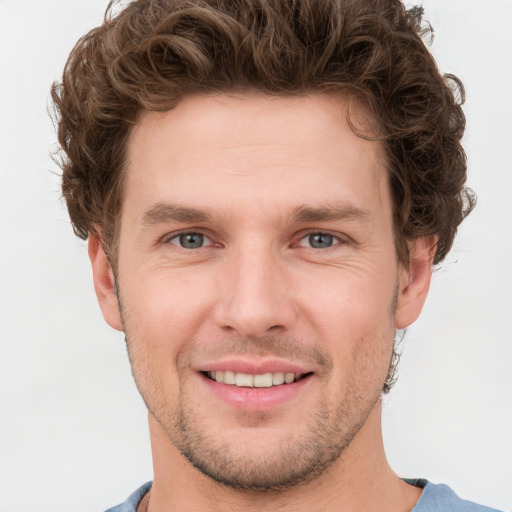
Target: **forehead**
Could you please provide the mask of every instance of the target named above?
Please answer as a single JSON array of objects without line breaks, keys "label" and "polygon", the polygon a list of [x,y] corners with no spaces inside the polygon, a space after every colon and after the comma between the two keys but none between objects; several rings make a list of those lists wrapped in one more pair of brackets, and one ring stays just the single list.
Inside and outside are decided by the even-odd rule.
[{"label": "forehead", "polygon": [[[204,208],[209,206],[223,208],[234,204],[250,209],[255,202],[261,207],[276,205],[293,208],[304,204],[319,207],[324,203],[370,201],[381,203],[388,193],[387,176],[381,143],[364,140],[353,133],[346,119],[346,101],[343,97],[324,94],[313,94],[301,97],[271,97],[257,94],[243,95],[218,94],[214,96],[188,96],[172,110],[164,113],[144,112],[129,139],[127,151],[127,169],[125,202],[141,212],[150,203],[171,201],[179,204],[183,201],[190,207]],[[365,122],[366,113],[360,106],[351,105],[350,110],[357,122]]]}]

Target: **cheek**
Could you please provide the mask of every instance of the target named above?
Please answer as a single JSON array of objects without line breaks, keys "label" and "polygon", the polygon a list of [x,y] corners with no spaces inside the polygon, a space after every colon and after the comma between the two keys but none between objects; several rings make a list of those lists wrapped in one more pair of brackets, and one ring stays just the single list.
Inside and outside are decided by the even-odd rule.
[{"label": "cheek", "polygon": [[176,365],[177,357],[192,335],[192,323],[187,312],[193,310],[189,297],[172,292],[173,288],[168,280],[151,278],[147,276],[137,281],[132,273],[129,285],[125,287],[120,282],[120,294],[123,307],[123,320],[132,372],[140,392],[151,411],[156,413],[176,406],[179,376]]},{"label": "cheek", "polygon": [[334,378],[347,383],[354,381],[381,384],[381,380],[386,378],[394,341],[394,329],[393,314],[396,285],[393,274],[387,273],[383,279],[368,279],[361,274],[339,272],[320,287],[309,286],[309,293],[304,295],[302,308],[304,315],[312,330],[312,335],[319,337],[321,342],[332,355],[334,363]]},{"label": "cheek", "polygon": [[136,333],[138,339],[142,337],[155,348],[160,344],[166,345],[168,349],[176,345],[176,341],[192,336],[194,331],[205,316],[210,294],[206,289],[199,289],[199,279],[173,272],[154,272],[145,274],[140,273],[137,280],[133,274],[128,287],[122,288],[124,313],[130,329]]},{"label": "cheek", "polygon": [[336,269],[336,271],[320,276],[303,276],[296,280],[303,284],[297,294],[301,297],[301,308],[308,320],[316,326],[319,331],[326,331],[329,338],[340,336],[346,338],[362,338],[371,333],[389,329],[393,325],[392,321],[395,297],[396,281],[394,274],[387,272],[382,272],[380,278],[378,272],[373,273],[358,271],[351,269]]}]

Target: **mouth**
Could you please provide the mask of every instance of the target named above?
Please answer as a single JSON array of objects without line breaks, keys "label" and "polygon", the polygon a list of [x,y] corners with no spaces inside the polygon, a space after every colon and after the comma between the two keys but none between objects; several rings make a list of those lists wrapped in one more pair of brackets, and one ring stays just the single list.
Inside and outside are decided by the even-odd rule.
[{"label": "mouth", "polygon": [[297,382],[311,375],[312,372],[305,373],[279,372],[256,374],[252,374],[230,371],[204,371],[203,374],[210,380],[227,385],[246,388],[268,388],[287,385]]},{"label": "mouth", "polygon": [[[271,411],[281,407],[291,407],[295,404],[299,403],[307,389],[314,390],[315,372],[300,365],[285,361],[276,360],[256,361],[249,361],[241,359],[233,359],[229,361],[219,361],[207,363],[198,372],[211,397],[235,409],[247,411]],[[215,411],[220,411],[216,401],[213,401]]]}]

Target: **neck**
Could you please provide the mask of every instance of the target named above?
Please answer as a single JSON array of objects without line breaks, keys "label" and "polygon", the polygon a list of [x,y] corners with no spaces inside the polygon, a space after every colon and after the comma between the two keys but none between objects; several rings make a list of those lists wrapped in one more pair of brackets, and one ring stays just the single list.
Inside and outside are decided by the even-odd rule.
[{"label": "neck", "polygon": [[385,456],[381,431],[381,407],[378,401],[361,429],[337,460],[323,473],[312,480],[284,490],[274,491],[249,491],[233,489],[213,481],[193,467],[178,451],[170,441],[154,418],[149,414],[150,431],[154,466],[154,482],[147,504],[147,512],[165,512],[173,510],[187,511],[204,510],[217,511],[234,510],[257,511],[261,512],[277,510],[281,512],[315,510],[353,512],[363,510],[378,510],[382,512],[408,512],[413,508],[421,494],[421,490],[404,483],[391,469]]}]

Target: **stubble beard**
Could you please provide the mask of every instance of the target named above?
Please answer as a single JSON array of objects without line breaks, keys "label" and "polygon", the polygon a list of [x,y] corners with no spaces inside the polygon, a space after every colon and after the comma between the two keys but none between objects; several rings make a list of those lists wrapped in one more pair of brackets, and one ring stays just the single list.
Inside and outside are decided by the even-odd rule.
[{"label": "stubble beard", "polygon": [[[306,428],[301,428],[301,437],[295,438],[288,437],[286,441],[270,451],[247,452],[230,442],[219,442],[214,434],[205,432],[196,418],[195,412],[188,407],[187,395],[182,395],[180,402],[179,416],[170,430],[160,421],[170,440],[187,460],[202,473],[217,482],[233,489],[260,492],[279,491],[310,482],[326,471],[341,455],[363,425],[380,396],[379,393],[361,412],[358,423],[351,425],[347,424],[348,413],[353,414],[353,407],[347,403],[343,403],[333,416],[325,406],[318,413],[308,415]],[[260,413],[260,420],[264,424],[265,414]]]},{"label": "stubble beard", "polygon": [[[258,444],[259,449],[246,445],[242,435],[237,442],[208,427],[209,419],[194,403],[191,393],[187,388],[184,379],[180,379],[178,406],[171,407],[159,392],[159,385],[147,376],[152,374],[148,360],[142,364],[141,354],[135,354],[127,334],[127,345],[135,381],[149,411],[157,421],[170,441],[186,460],[203,474],[222,485],[238,490],[257,492],[279,491],[310,482],[326,471],[343,453],[363,426],[381,396],[384,377],[370,388],[356,388],[346,394],[342,402],[333,410],[326,397],[321,397],[314,412],[304,411],[296,432],[290,432],[277,446],[274,439],[269,439],[270,446],[268,450]],[[240,418],[248,432],[266,427],[273,419],[264,412],[251,412]],[[269,344],[279,346],[279,340],[268,340]]]},{"label": "stubble beard", "polygon": [[[244,447],[230,441],[223,441],[213,432],[209,432],[205,425],[209,421],[191,406],[193,402],[180,380],[179,403],[178,408],[170,408],[164,398],[158,395],[158,385],[151,376],[151,366],[148,359],[140,354],[134,356],[128,333],[125,329],[127,347],[135,382],[149,411],[159,424],[170,441],[186,460],[206,476],[219,483],[232,489],[256,492],[279,491],[310,482],[326,471],[343,453],[363,426],[383,392],[387,392],[386,385],[394,374],[397,354],[393,343],[389,356],[389,372],[370,389],[355,389],[347,395],[334,411],[330,409],[326,399],[322,398],[316,412],[303,417],[301,438],[290,437],[276,448],[258,453],[245,452]],[[260,412],[252,427],[256,428],[265,421],[265,413]],[[279,347],[279,340],[268,339],[265,343]],[[396,296],[391,311],[394,319]]]}]

